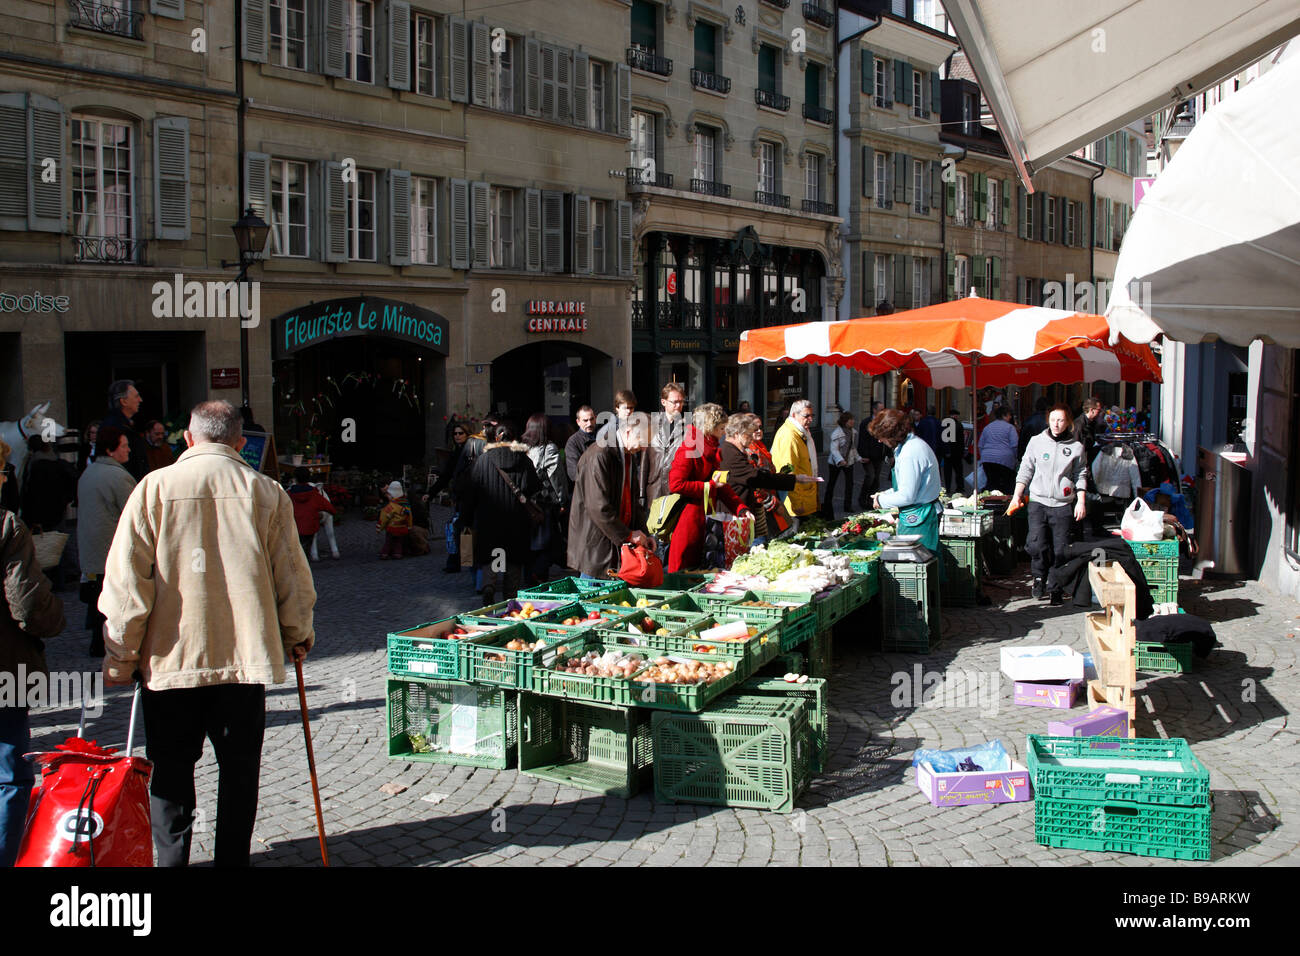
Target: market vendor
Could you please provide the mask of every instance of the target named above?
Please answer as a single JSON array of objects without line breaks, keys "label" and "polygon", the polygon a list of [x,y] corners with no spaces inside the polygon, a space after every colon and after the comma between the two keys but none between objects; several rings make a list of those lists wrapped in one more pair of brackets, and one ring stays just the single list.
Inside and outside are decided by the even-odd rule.
[{"label": "market vendor", "polygon": [[939,551],[939,534],[941,507],[939,503],[941,484],[938,460],[930,446],[913,432],[913,423],[909,413],[896,409],[886,409],[877,413],[870,425],[870,434],[894,451],[894,464],[891,484],[893,490],[880,492],[872,496],[876,508],[899,508],[898,531],[900,535],[920,535],[922,544],[938,557]]}]

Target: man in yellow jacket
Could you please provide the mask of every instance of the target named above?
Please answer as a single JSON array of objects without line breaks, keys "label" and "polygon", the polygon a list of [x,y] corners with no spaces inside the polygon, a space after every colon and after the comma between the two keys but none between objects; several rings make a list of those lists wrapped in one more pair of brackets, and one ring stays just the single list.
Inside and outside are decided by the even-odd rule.
[{"label": "man in yellow jacket", "polygon": [[[794,402],[789,417],[779,428],[773,440],[771,451],[774,467],[780,473],[787,465],[795,475],[810,475],[818,478],[817,457],[809,429],[814,419],[812,403],[806,399]],[[806,517],[818,512],[818,483],[813,483],[798,484],[789,492],[784,504],[787,513],[796,517]]]},{"label": "man in yellow jacket", "polygon": [[257,805],[261,752],[265,726],[265,684],[284,682],[286,655],[302,660],[314,642],[313,614],[316,597],[311,572],[298,538],[292,502],[278,482],[253,470],[238,454],[244,443],[240,413],[226,401],[206,401],[194,407],[185,437],[188,448],[173,465],[146,474],[128,498],[109,549],[99,609],[106,618],[104,676],[109,685],[129,683],[137,672],[144,685],[142,698],[148,757],[155,764],[150,785],[153,835],[160,867],[188,864],[195,804],[194,770],[206,737],[212,741],[220,771],[214,863],[219,866],[248,865]]}]

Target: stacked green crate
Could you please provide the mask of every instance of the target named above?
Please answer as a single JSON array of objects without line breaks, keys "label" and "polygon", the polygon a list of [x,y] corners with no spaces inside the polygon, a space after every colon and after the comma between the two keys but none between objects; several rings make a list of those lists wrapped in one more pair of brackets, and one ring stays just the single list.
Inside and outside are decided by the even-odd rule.
[{"label": "stacked green crate", "polygon": [[1129,541],[1128,543],[1145,575],[1155,604],[1177,603],[1179,586],[1178,576],[1179,546],[1177,539],[1167,539],[1156,542],[1145,542]]},{"label": "stacked green crate", "polygon": [[388,756],[393,759],[504,769],[514,764],[518,740],[517,698],[514,692],[501,688],[459,681],[389,678],[387,684]]},{"label": "stacked green crate", "polygon": [[826,770],[829,753],[829,724],[828,685],[826,680],[810,678],[801,683],[787,681],[782,678],[769,678],[757,677],[740,684],[734,695],[773,695],[800,699],[804,701],[816,743],[815,759],[812,766],[814,773]]},{"label": "stacked green crate", "polygon": [[649,777],[654,760],[650,714],[637,708],[603,706],[592,703],[550,698],[521,692],[518,703],[519,723],[518,763],[521,772],[556,783],[627,799],[636,794]]},{"label": "stacked green crate", "polygon": [[941,642],[941,618],[937,561],[933,558],[923,563],[907,562],[883,562],[881,570],[881,589],[883,601],[884,629],[881,647],[886,651],[894,651],[927,653]]},{"label": "stacked green crate", "polygon": [[945,537],[940,542],[945,578],[940,587],[942,606],[967,607],[976,605],[980,591],[981,571],[981,557],[980,542],[978,538],[960,537],[949,538]]}]

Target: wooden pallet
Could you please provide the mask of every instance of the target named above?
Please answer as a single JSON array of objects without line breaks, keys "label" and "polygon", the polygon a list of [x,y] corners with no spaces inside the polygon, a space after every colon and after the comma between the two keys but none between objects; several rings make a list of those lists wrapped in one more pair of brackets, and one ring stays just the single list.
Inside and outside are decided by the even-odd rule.
[{"label": "wooden pallet", "polygon": [[1101,565],[1089,564],[1089,578],[1094,592],[1102,606],[1102,611],[1085,614],[1085,635],[1098,677],[1088,684],[1088,701],[1090,709],[1107,705],[1125,710],[1128,714],[1128,737],[1135,737],[1136,698],[1136,587],[1118,564]]},{"label": "wooden pallet", "polygon": [[1094,710],[1102,706],[1111,706],[1128,712],[1128,731],[1127,735],[1130,739],[1135,738],[1136,699],[1131,688],[1102,685],[1098,680],[1090,680],[1088,684],[1088,697],[1087,702],[1090,710]]}]

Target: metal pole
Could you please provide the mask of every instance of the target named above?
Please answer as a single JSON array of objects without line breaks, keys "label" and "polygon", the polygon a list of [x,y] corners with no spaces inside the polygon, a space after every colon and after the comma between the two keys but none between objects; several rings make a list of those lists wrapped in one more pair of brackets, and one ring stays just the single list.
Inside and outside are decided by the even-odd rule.
[{"label": "metal pole", "polygon": [[971,376],[972,406],[973,432],[974,439],[973,446],[973,484],[976,503],[978,508],[979,482],[979,434],[977,430],[978,414],[978,400],[977,383],[978,355],[972,355]]},{"label": "metal pole", "polygon": [[[240,341],[241,359],[240,372],[242,407],[248,407],[250,403],[249,374],[249,350],[248,331],[240,315]],[[240,287],[241,302],[251,302],[251,297],[246,294],[247,274],[249,263],[245,261],[241,252],[241,266],[239,274],[236,280]]]}]

